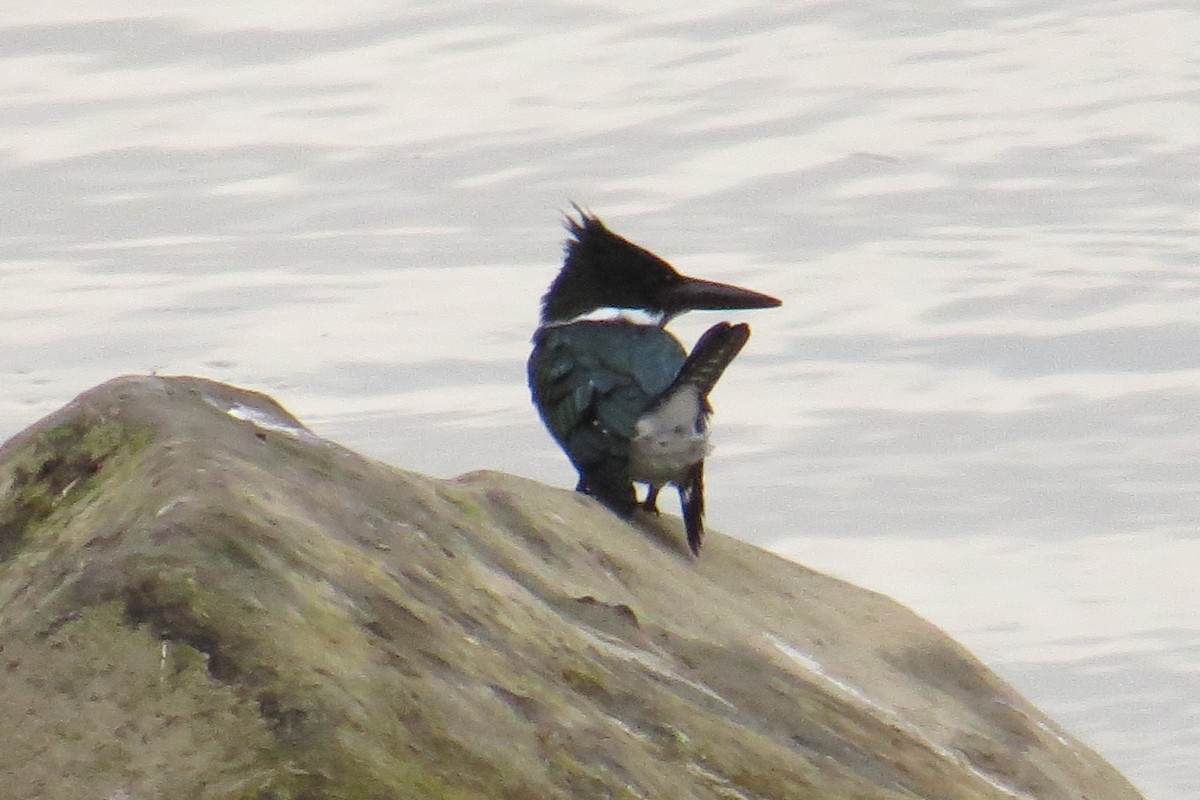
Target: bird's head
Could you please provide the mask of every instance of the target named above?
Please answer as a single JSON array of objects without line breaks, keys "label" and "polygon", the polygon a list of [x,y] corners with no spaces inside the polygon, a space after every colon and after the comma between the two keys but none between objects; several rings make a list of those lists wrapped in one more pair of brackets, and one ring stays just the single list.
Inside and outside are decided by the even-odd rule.
[{"label": "bird's head", "polygon": [[645,313],[661,324],[679,314],[692,310],[754,309],[779,306],[781,301],[773,297],[736,286],[683,276],[658,256],[612,232],[596,217],[575,206],[579,219],[567,216],[566,225],[571,237],[566,241],[564,265],[543,298],[542,323],[565,322],[602,309],[618,309]]}]

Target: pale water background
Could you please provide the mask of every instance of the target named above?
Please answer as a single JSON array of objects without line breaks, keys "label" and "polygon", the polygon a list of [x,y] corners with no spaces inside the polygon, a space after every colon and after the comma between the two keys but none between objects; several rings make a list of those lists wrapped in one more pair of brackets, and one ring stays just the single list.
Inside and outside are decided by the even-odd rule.
[{"label": "pale water background", "polygon": [[[899,599],[951,632],[1043,708],[1100,751],[1155,800],[1200,797],[1200,184],[1200,7],[1189,1],[832,2],[338,3],[20,3],[0,20],[0,439],[13,434],[92,385],[123,372],[198,373],[269,392],[321,434],[401,467],[445,476],[492,467],[571,487],[574,476],[530,410],[522,372],[539,296],[558,266],[561,212],[573,198],[691,274],[741,283],[786,298],[783,309],[747,314],[755,335],[716,393],[718,449],[709,467],[712,525]],[[697,314],[674,325],[688,342],[717,316]]]}]

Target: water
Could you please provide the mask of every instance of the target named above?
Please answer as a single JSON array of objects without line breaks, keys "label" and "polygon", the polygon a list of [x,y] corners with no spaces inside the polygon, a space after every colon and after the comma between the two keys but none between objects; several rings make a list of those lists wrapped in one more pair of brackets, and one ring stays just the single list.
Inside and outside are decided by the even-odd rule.
[{"label": "water", "polygon": [[[741,283],[786,299],[783,309],[747,314],[755,335],[716,392],[718,450],[708,469],[712,525],[896,597],[947,629],[1158,800],[1194,798],[1200,788],[1200,595],[1196,585],[1200,418],[1200,12],[1189,2],[966,2],[937,4],[831,1],[796,4],[645,3],[327,3],[155,4],[30,3],[0,21],[0,431],[5,438],[94,384],[123,372],[195,373],[270,392],[320,433],[399,466],[445,476],[490,466],[570,487],[573,476],[529,408],[522,370],[539,296],[557,268],[561,211],[574,198],[690,274]],[[689,341],[717,316],[699,314],[674,326]]]}]

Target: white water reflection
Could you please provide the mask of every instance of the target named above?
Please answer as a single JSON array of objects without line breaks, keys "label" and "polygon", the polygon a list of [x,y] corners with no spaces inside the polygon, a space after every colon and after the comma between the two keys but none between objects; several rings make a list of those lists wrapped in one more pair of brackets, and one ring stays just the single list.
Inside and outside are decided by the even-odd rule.
[{"label": "white water reflection", "polygon": [[[122,372],[196,373],[269,391],[319,432],[400,466],[445,475],[491,466],[570,486],[572,474],[529,408],[522,367],[539,297],[556,269],[559,213],[574,198],[692,274],[737,282],[786,298],[784,308],[749,315],[755,335],[715,394],[718,449],[709,469],[713,525],[900,598],[959,637],[1156,798],[1192,798],[1199,788],[1200,594],[1185,577],[1195,558],[1200,477],[1200,247],[1200,11],[1181,1],[870,3],[560,3],[522,4],[268,3],[220,4],[25,4],[0,23],[0,438],[13,433],[95,383]],[[714,317],[698,315],[675,325],[690,340]]]}]

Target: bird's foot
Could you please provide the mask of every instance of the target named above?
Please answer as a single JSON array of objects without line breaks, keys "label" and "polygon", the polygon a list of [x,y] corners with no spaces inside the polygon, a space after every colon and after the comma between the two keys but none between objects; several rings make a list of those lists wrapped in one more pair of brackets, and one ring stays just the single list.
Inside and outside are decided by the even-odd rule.
[{"label": "bird's foot", "polygon": [[648,491],[645,499],[641,504],[641,509],[658,517],[660,513],[657,507],[657,499],[659,491],[659,487],[655,486],[651,486]]}]

